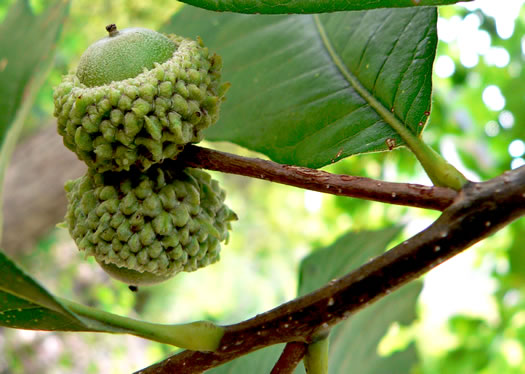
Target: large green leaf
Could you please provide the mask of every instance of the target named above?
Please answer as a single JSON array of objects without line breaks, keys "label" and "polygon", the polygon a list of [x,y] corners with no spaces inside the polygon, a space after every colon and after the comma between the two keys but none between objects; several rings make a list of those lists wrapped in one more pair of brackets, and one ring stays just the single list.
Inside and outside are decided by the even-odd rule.
[{"label": "large green leaf", "polygon": [[227,11],[239,13],[260,14],[290,14],[297,13],[299,14],[362,10],[368,9],[383,8],[448,5],[463,1],[473,1],[471,0],[320,0],[316,1],[308,0],[294,0],[290,1],[274,0],[180,0],[183,2],[206,9],[216,11]]},{"label": "large green leaf", "polygon": [[[416,352],[413,346],[387,357],[380,357],[377,353],[377,345],[389,328],[392,323],[407,324],[414,320],[416,300],[421,289],[420,283],[413,282],[354,315],[334,328],[330,336],[330,373],[377,374],[395,374],[408,373],[417,360]],[[388,244],[400,231],[399,226],[378,231],[368,231],[347,234],[338,239],[334,244],[326,248],[318,250],[303,260],[300,269],[299,295],[304,295],[320,287],[332,279],[340,277],[383,252]],[[279,345],[266,348],[211,370],[210,373],[219,374],[235,374],[239,373],[266,374],[277,360],[284,346]],[[297,374],[304,373],[304,369],[300,367],[296,370]]]},{"label": "large green leaf", "polygon": [[436,28],[437,10],[431,7],[376,10],[317,15],[271,16],[251,16],[235,14],[220,14],[186,6],[162,29],[191,37],[201,36],[210,49],[222,55],[224,60],[224,78],[233,84],[223,105],[219,122],[209,129],[207,135],[209,140],[227,140],[263,153],[278,162],[319,168],[346,156],[360,153],[386,150],[403,144],[400,137],[388,123],[397,122],[414,134],[419,135],[430,111],[431,75],[437,40]]},{"label": "large green leaf", "polygon": [[63,23],[68,13],[69,5],[69,0],[57,0],[38,16],[34,16],[27,0],[18,0],[9,10],[7,15],[0,27],[0,190],[0,197],[6,167],[27,114],[53,60],[55,46]]}]

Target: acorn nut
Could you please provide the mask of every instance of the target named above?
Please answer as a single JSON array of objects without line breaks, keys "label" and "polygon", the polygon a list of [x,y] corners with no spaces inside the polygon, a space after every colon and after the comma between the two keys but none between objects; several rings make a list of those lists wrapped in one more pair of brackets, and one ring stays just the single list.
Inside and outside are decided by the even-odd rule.
[{"label": "acorn nut", "polygon": [[173,35],[164,35],[148,29],[136,28],[118,30],[114,24],[106,27],[109,35],[90,46],[81,57],[77,71],[66,75],[53,94],[59,134],[63,137],[64,144],[91,168],[99,172],[129,170],[133,165],[143,171],[165,159],[174,158],[186,144],[200,142],[203,138],[203,130],[218,120],[220,104],[229,85],[220,83],[222,61],[219,55],[211,55],[200,39],[196,41]]},{"label": "acorn nut", "polygon": [[67,227],[78,248],[88,256],[93,256],[105,271],[115,278],[134,286],[154,284],[170,278],[181,271],[193,271],[219,260],[220,242],[228,241],[230,222],[238,218],[224,203],[225,193],[209,174],[199,169],[187,168],[177,171],[175,167],[165,168],[171,161],[167,161],[162,166],[154,165],[145,172],[113,172],[99,173],[91,169],[83,177],[66,183],[65,189],[69,201],[65,221]]}]

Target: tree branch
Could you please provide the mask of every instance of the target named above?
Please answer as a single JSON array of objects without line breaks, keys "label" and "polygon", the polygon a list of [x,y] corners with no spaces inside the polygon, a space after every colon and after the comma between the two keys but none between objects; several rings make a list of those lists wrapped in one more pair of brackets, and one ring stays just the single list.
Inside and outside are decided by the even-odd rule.
[{"label": "tree branch", "polygon": [[303,343],[297,342],[289,342],[285,347],[283,351],[278,360],[274,366],[270,374],[292,374],[297,366],[306,354],[307,349],[307,345]]},{"label": "tree branch", "polygon": [[287,165],[255,158],[250,158],[190,145],[176,158],[189,166],[251,177],[310,190],[342,196],[345,196],[388,203],[442,211],[451,204],[457,195],[457,192],[449,188],[426,186],[415,184],[385,182],[362,177],[334,174],[319,170],[302,167]]},{"label": "tree branch", "polygon": [[525,166],[486,182],[467,184],[455,200],[432,225],[425,230],[339,279],[332,281],[314,292],[281,305],[272,310],[240,323],[227,326],[218,352],[206,352],[184,351],[139,372],[145,374],[178,373],[187,374],[209,369],[246,354],[273,344],[293,342],[308,342],[315,333],[328,328],[348,318],[352,314],[425,273],[525,214]]}]

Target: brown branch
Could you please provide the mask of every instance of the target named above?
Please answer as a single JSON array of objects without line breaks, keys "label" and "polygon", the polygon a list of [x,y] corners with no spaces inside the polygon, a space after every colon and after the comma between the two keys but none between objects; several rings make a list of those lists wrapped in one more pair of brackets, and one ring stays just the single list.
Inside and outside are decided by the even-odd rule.
[{"label": "brown branch", "polygon": [[457,191],[447,188],[426,186],[415,184],[397,183],[380,181],[362,177],[334,174],[319,170],[302,167],[287,165],[255,158],[250,158],[204,148],[193,145],[188,147],[176,158],[189,166],[241,175],[326,193],[370,200],[393,204],[438,210],[442,211],[451,204],[457,195]]},{"label": "brown branch", "polygon": [[307,350],[307,345],[303,343],[297,342],[289,342],[285,347],[283,351],[278,360],[274,366],[270,374],[292,374],[299,363],[305,355]]},{"label": "brown branch", "polygon": [[234,325],[226,326],[226,331],[217,352],[206,352],[184,351],[139,372],[145,374],[178,373],[187,374],[209,369],[246,354],[273,344],[293,342],[307,342],[316,332],[330,327],[349,317],[353,313],[395,290],[500,229],[525,214],[525,166],[486,182],[467,184],[452,205],[428,228],[382,255],[371,260],[363,266],[309,294],[291,301],[251,319]]}]

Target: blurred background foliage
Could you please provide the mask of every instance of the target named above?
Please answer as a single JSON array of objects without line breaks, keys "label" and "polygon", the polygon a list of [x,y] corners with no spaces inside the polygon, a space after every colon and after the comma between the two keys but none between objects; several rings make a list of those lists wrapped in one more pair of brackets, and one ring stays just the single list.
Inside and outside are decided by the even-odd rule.
[{"label": "blurred background foliage", "polygon": [[[238,322],[293,298],[297,291],[297,272],[301,258],[317,248],[328,245],[344,232],[380,228],[400,223],[407,225],[398,241],[421,230],[437,217],[439,213],[326,195],[235,176],[213,173],[228,192],[228,204],[239,214],[230,243],[223,248],[221,262],[196,273],[182,274],[163,284],[133,293],[124,285],[109,278],[91,261],[83,260],[64,230],[53,230],[29,253],[15,258],[50,290],[56,294],[113,312],[159,322],[172,323],[206,319],[224,324]],[[525,78],[525,9],[523,0],[477,0],[467,4],[440,8],[438,54],[435,64],[433,109],[424,138],[472,180],[485,180],[524,164]],[[421,362],[413,371],[419,374],[474,373],[525,373],[525,220],[521,219],[495,235],[434,270],[425,277],[416,322],[409,326],[392,325],[378,348],[380,354],[386,355],[415,343]],[[96,334],[57,333],[2,329],[0,336],[0,373],[122,373],[137,370],[174,352],[171,347],[128,336]],[[174,0],[132,1],[72,0],[70,15],[57,48],[54,66],[39,93],[24,130],[27,137],[52,117],[52,87],[75,65],[87,45],[104,36],[104,25],[116,22],[120,28],[138,26],[158,29],[182,5]],[[430,184],[411,153],[402,149],[394,152],[352,157],[327,167],[328,171],[388,180]],[[227,144],[209,143],[210,147],[244,155],[254,155],[243,149]],[[33,0],[31,4],[35,12],[43,11],[49,1]],[[0,21],[13,0],[0,0]]]}]

